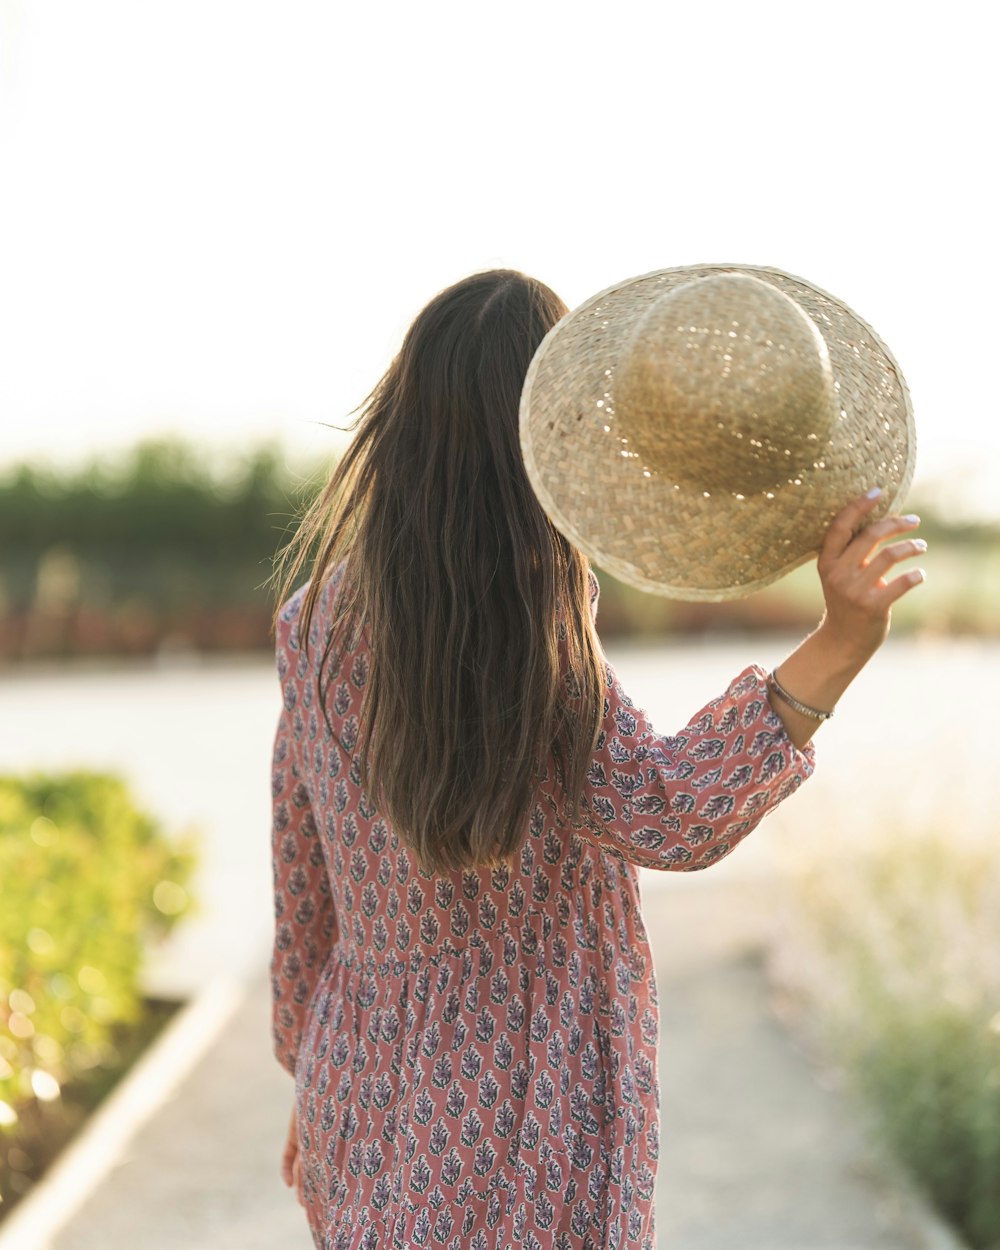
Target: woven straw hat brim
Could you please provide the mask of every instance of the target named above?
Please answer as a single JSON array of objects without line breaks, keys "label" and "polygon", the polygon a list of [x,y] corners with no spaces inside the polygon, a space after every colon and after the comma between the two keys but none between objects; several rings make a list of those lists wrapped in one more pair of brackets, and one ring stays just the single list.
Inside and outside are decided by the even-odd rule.
[{"label": "woven straw hat brim", "polygon": [[[817,554],[831,519],[849,501],[877,484],[884,492],[869,521],[890,513],[909,490],[915,464],[916,437],[910,395],[898,363],[873,329],[841,301],[802,279],[776,269],[757,266],[711,264],[663,269],[608,287],[563,317],[541,342],[526,375],[520,406],[520,443],[527,474],[543,508],[560,531],[598,565],[616,577],[649,592],[679,599],[713,601],[742,597],[772,583]],[[840,413],[828,442],[818,444],[814,465],[771,490],[743,496],[729,490],[705,490],[677,482],[627,453],[615,421],[615,370],[636,323],[662,294],[696,278],[718,274],[748,274],[767,281],[794,299],[813,321],[827,344]]]}]

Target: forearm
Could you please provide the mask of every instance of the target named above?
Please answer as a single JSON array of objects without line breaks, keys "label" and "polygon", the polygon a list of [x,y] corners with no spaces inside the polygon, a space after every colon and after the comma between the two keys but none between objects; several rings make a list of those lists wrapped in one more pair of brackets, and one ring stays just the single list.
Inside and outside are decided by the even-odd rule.
[{"label": "forearm", "polygon": [[[831,711],[852,680],[856,677],[870,657],[856,650],[850,650],[835,637],[824,622],[791,653],[775,670],[776,679],[797,701],[820,710]],[[790,739],[799,749],[811,738],[823,720],[797,712],[772,688],[771,704],[784,725]]]},{"label": "forearm", "polygon": [[584,789],[586,816],[576,828],[628,862],[659,870],[705,869],[730,853],[764,816],[801,784],[813,771],[813,750],[792,748],[769,702],[765,669],[751,664],[730,683],[725,692],[707,703],[677,735],[661,736],[644,710],[628,698],[612,665],[606,661],[608,680],[605,720]]}]

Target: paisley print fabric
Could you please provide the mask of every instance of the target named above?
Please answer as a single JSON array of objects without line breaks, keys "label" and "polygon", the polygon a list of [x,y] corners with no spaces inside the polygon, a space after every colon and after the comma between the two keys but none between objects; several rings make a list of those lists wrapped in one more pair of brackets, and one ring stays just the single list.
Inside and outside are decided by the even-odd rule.
[{"label": "paisley print fabric", "polygon": [[[655,1250],[654,1193],[659,1145],[658,1002],[651,954],[640,911],[637,865],[680,872],[705,869],[725,856],[814,770],[813,748],[795,749],[770,704],[763,669],[751,664],[674,735],[661,735],[625,692],[607,657],[605,715],[587,782],[585,819],[575,828],[559,825],[555,797],[541,787],[520,856],[503,869],[424,874],[360,787],[355,744],[368,664],[364,638],[324,682],[335,739],[317,706],[316,670],[343,565],[330,576],[313,617],[308,661],[296,630],[304,585],[282,607],[275,655],[284,700],[274,741],[272,837],[275,929],[271,974],[273,1054],[295,1079],[303,1201],[314,1243],[323,1250],[502,1250]],[[596,614],[599,583],[591,572],[591,610]]]}]

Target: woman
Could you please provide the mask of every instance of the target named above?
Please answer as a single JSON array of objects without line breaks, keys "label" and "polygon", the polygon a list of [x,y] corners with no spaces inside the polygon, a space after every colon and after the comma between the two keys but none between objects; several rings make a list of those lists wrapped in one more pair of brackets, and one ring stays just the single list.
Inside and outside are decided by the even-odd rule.
[{"label": "woman", "polygon": [[[877,493],[854,498],[829,525],[817,563],[827,607],[820,625],[775,671],[783,696],[752,663],[674,737],[662,737],[623,689],[595,634],[599,585],[586,557],[555,528],[529,485],[517,438],[519,402],[529,363],[544,336],[568,310],[550,289],[514,270],[477,273],[440,293],[414,320],[397,357],[364,405],[354,440],[283,554],[275,650],[284,699],[273,757],[275,938],[272,968],[274,1054],[295,1079],[295,1098],[282,1172],[303,1203],[315,1244],[325,1250],[386,1247],[655,1247],[653,1198],[659,1137],[658,1018],[653,966],[639,908],[636,865],[691,872],[717,863],[812,772],[814,729],[888,634],[891,605],[923,578],[918,569],[887,579],[894,565],[924,548],[908,535],[918,518],[889,516],[867,525]],[[291,593],[311,551],[311,577]]]}]

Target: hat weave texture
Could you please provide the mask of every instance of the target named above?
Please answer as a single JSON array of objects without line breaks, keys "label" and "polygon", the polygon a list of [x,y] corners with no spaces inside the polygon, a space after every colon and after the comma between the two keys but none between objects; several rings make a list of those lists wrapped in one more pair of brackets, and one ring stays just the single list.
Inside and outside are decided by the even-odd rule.
[{"label": "hat weave texture", "polygon": [[740,598],[773,582],[816,554],[832,517],[850,500],[877,484],[884,493],[866,523],[890,512],[910,486],[915,462],[915,430],[909,393],[899,365],[873,329],[838,299],[802,279],[773,268],[743,265],[696,265],[660,270],[608,287],[563,317],[540,344],[527,373],[519,408],[521,451],[532,488],[558,530],[614,577],[654,593],[690,601]]}]

